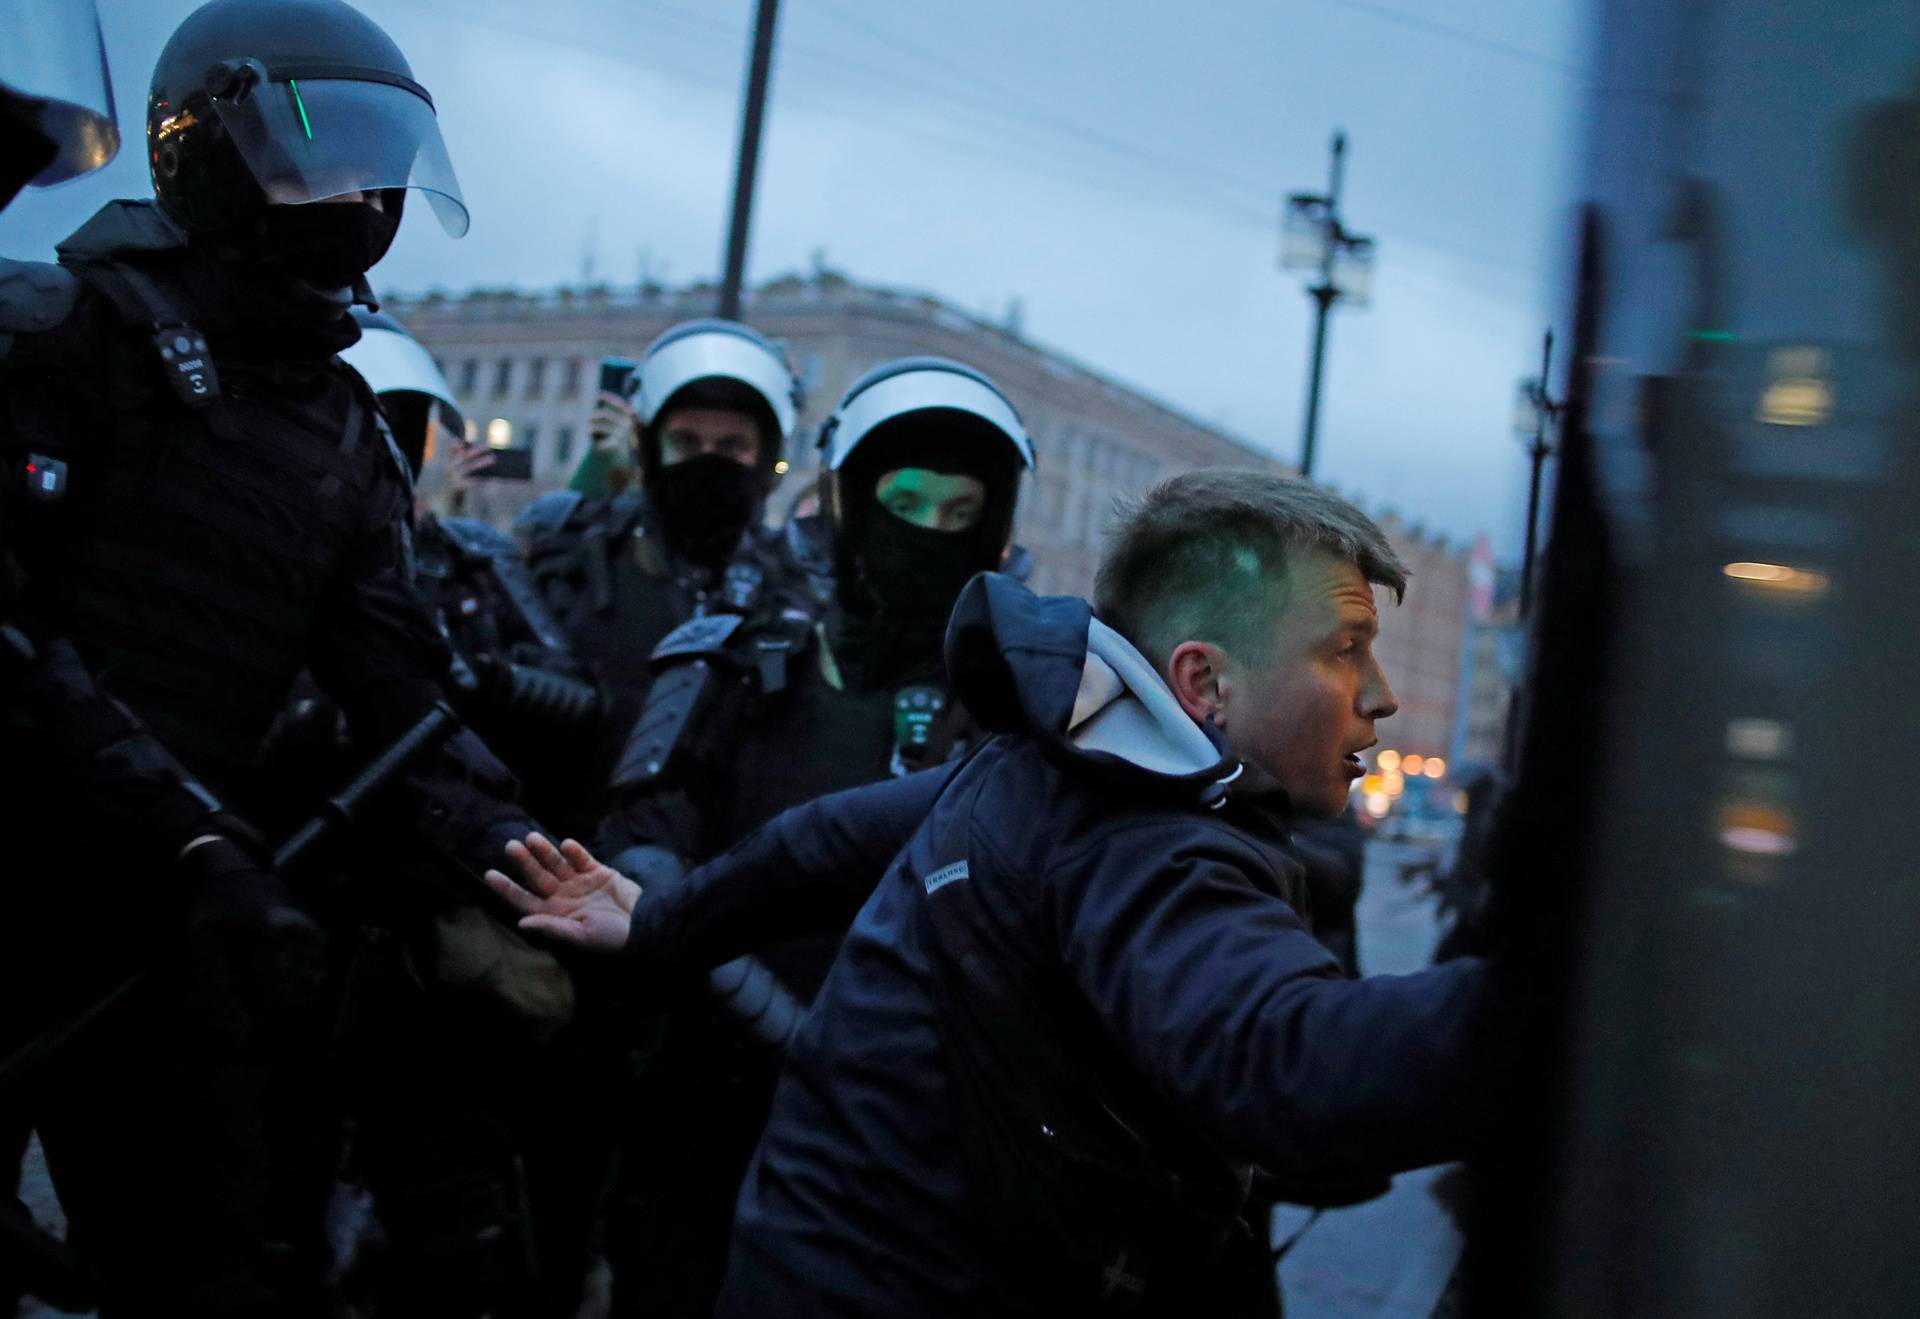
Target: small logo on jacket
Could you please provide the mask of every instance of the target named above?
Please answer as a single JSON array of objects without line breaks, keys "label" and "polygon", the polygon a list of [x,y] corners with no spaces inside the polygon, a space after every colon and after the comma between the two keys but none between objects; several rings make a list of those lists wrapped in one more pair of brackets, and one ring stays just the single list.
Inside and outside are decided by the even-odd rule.
[{"label": "small logo on jacket", "polygon": [[928,874],[923,881],[925,892],[930,895],[950,883],[969,878],[970,873],[967,861],[963,860],[940,868]]}]

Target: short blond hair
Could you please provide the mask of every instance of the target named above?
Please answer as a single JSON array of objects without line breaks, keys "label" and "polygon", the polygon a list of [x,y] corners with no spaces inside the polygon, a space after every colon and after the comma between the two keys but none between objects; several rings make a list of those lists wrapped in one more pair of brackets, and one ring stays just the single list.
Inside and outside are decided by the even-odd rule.
[{"label": "short blond hair", "polygon": [[1404,595],[1409,574],[1378,525],[1347,500],[1312,482],[1273,472],[1207,467],[1168,478],[1121,512],[1097,571],[1095,611],[1158,666],[1184,640],[1210,641],[1233,654],[1254,654],[1267,645],[1288,598],[1289,558],[1318,549],[1355,566],[1369,582],[1389,588],[1398,602]]}]

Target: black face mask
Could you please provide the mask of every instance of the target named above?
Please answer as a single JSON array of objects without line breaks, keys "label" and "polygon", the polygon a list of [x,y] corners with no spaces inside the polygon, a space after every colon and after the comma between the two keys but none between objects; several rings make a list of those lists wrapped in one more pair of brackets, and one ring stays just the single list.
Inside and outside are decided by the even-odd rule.
[{"label": "black face mask", "polygon": [[668,549],[677,556],[694,563],[717,566],[734,552],[759,510],[763,494],[757,471],[721,454],[704,454],[659,468],[645,486]]},{"label": "black face mask", "polygon": [[859,555],[865,586],[881,612],[906,624],[928,622],[944,624],[962,587],[983,567],[979,528],[955,532],[918,527],[877,506],[869,510]]},{"label": "black face mask", "polygon": [[286,277],[324,289],[349,288],[386,254],[398,230],[399,214],[364,203],[311,203],[268,207],[259,222],[259,229],[248,244],[259,264]]}]

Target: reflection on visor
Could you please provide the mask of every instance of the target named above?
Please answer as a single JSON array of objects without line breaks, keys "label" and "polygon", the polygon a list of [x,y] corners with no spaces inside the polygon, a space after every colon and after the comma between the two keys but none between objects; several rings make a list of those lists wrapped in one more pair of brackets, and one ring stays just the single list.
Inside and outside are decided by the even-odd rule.
[{"label": "reflection on visor", "polygon": [[214,98],[213,104],[252,175],[271,203],[303,204],[351,193],[402,187],[424,192],[446,232],[458,238],[469,229],[468,212],[430,104],[402,87],[357,80],[315,79],[267,82]]},{"label": "reflection on visor", "polygon": [[0,92],[27,99],[29,119],[56,145],[55,158],[30,182],[42,186],[65,181],[104,165],[116,152],[120,142],[104,48],[93,0],[6,0],[0,7]]}]

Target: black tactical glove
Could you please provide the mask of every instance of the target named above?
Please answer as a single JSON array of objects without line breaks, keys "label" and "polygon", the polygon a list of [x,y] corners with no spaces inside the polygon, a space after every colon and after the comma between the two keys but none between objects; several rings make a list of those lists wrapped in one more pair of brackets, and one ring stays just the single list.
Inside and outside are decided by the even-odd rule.
[{"label": "black tactical glove", "polygon": [[180,862],[196,886],[188,908],[189,986],[199,1005],[230,1039],[239,1042],[255,1040],[259,1032],[311,1017],[320,1005],[327,974],[325,939],[317,925],[294,904],[282,882],[231,839],[215,836],[190,848]]}]

